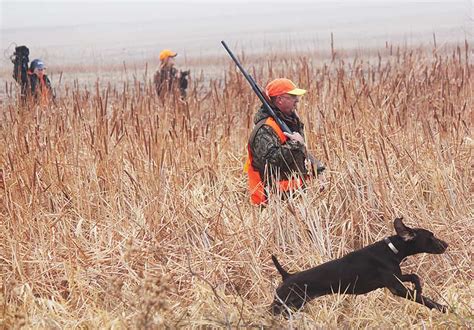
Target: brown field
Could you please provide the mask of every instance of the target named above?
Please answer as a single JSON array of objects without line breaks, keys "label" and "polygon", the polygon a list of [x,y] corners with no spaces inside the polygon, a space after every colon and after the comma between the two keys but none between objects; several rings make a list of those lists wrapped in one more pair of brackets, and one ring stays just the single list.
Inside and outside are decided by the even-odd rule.
[{"label": "brown field", "polygon": [[[79,328],[234,327],[357,328],[362,327],[473,328],[474,287],[472,267],[473,217],[473,91],[471,51],[467,43],[436,49],[390,46],[360,55],[342,51],[329,54],[295,53],[239,56],[259,84],[280,76],[288,77],[310,91],[299,104],[299,113],[306,125],[306,135],[310,149],[328,166],[326,173],[310,183],[307,192],[287,201],[273,200],[264,211],[249,205],[243,168],[246,142],[259,101],[226,55],[189,63],[193,75],[188,99],[181,103],[178,98],[158,99],[151,84],[152,72],[142,62],[138,72],[124,66],[109,67],[111,78],[66,81],[57,87],[58,103],[47,109],[37,107],[21,108],[15,98],[15,85],[6,83],[1,111],[0,216],[0,255],[1,275],[0,326],[7,328]],[[280,278],[269,257],[274,253],[290,271],[299,271],[340,256],[393,233],[392,219],[404,215],[406,225],[428,228],[450,244],[446,254],[412,256],[402,264],[405,272],[416,272],[424,281],[424,294],[451,308],[446,315],[394,296],[386,289],[359,296],[336,295],[315,299],[288,320],[267,313]],[[81,67],[83,73],[95,69]]]}]

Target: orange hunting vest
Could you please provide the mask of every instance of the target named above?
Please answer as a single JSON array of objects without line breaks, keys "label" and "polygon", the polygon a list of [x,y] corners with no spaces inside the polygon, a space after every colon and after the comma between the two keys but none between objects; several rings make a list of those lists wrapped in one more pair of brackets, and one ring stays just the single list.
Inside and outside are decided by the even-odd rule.
[{"label": "orange hunting vest", "polygon": [[[36,86],[37,90],[34,92],[38,93],[38,88],[39,90],[39,101],[42,106],[46,106],[49,105],[50,99],[50,92],[47,86],[44,75],[41,78],[37,75],[38,83],[40,85]],[[28,71],[28,75],[33,75],[34,73],[30,71]]]},{"label": "orange hunting vest", "polygon": [[[260,175],[259,171],[252,166],[253,158],[250,147],[250,142],[247,147],[248,152],[248,156],[247,161],[244,168],[248,175],[248,182],[250,195],[250,199],[252,203],[258,205],[267,203],[267,197],[265,193],[265,186]],[[291,190],[295,190],[303,185],[303,181],[299,178],[300,179],[282,180],[278,182],[277,189],[282,192],[287,192]],[[269,126],[275,131],[279,138],[282,144],[286,142],[288,138],[284,135],[282,130],[276,122],[272,117],[268,117],[263,124]]]},{"label": "orange hunting vest", "polygon": [[49,97],[50,99],[49,91],[47,87],[46,82],[44,76],[40,78],[38,77],[39,81],[40,79],[41,86],[41,90],[40,101],[43,106],[49,105]]}]

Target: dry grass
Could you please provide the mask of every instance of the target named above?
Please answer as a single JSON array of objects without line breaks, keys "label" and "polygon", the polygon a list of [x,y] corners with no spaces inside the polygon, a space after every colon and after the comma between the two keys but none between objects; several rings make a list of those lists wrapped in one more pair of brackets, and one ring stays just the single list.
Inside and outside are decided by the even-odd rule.
[{"label": "dry grass", "polygon": [[[310,91],[299,104],[311,150],[329,166],[326,174],[311,183],[307,193],[286,202],[273,200],[263,211],[249,205],[244,174],[245,145],[258,103],[243,78],[224,55],[213,64],[226,74],[211,77],[195,72],[188,102],[181,102],[176,98],[158,101],[150,84],[152,74],[141,72],[122,80],[90,82],[90,88],[76,83],[62,84],[57,104],[49,109],[18,107],[13,97],[1,107],[0,248],[1,281],[0,320],[2,327],[55,328],[120,328],[224,326],[293,327],[473,327],[473,282],[472,263],[473,215],[472,149],[473,68],[467,44],[440,52],[417,49],[383,48],[376,57],[352,56],[336,53],[324,60],[307,54],[284,57],[274,55],[247,57],[244,62],[261,84],[278,76],[288,76]],[[407,224],[430,229],[451,244],[446,255],[421,255],[407,259],[404,270],[416,272],[424,279],[425,294],[453,309],[446,316],[379,290],[363,296],[329,296],[315,300],[289,320],[271,317],[267,310],[280,279],[269,258],[273,252],[289,270],[296,271],[327,261],[393,233],[392,219],[403,214]]]}]

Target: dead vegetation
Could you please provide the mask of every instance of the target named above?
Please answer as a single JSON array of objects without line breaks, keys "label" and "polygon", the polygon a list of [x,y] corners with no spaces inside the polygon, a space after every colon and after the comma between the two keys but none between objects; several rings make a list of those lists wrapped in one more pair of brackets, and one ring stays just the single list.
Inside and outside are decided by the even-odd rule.
[{"label": "dead vegetation", "polygon": [[[3,327],[54,328],[219,326],[292,327],[473,327],[473,285],[472,262],[473,217],[472,148],[473,69],[468,43],[441,51],[387,46],[374,56],[332,53],[328,58],[312,57],[310,53],[285,57],[274,55],[243,57],[244,64],[262,85],[271,78],[285,76],[309,90],[299,107],[311,151],[325,162],[329,169],[300,196],[285,202],[274,200],[263,211],[249,205],[243,168],[246,142],[258,103],[241,74],[224,57],[212,64],[220,68],[219,76],[195,72],[186,103],[175,97],[159,101],[151,85],[150,68],[137,74],[124,74],[125,67],[116,70],[124,79],[91,81],[88,87],[78,82],[62,85],[56,105],[48,109],[19,107],[8,84],[5,92],[11,96],[1,109],[0,211],[1,323]],[[364,296],[334,296],[317,299],[290,320],[272,317],[267,310],[280,279],[269,258],[275,253],[290,270],[300,270],[334,258],[393,233],[392,218],[403,215],[408,225],[428,228],[450,244],[447,254],[411,257],[404,267],[415,271],[425,280],[425,294],[453,309],[445,316],[380,290]]]}]

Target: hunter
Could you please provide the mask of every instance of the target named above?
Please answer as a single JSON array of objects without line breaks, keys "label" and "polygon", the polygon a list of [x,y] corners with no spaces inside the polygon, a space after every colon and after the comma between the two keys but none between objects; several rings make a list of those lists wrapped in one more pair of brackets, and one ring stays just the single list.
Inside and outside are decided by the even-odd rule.
[{"label": "hunter", "polygon": [[15,51],[10,58],[13,64],[13,77],[20,86],[20,100],[24,105],[28,99],[29,100],[42,105],[48,105],[52,99],[54,103],[54,95],[50,80],[46,74],[46,68],[43,61],[39,59],[34,59],[29,66],[29,49],[25,45],[21,46],[15,47]]},{"label": "hunter", "polygon": [[298,88],[290,79],[280,78],[272,81],[265,87],[265,93],[270,105],[274,112],[290,129],[292,133],[283,132],[277,123],[263,106],[259,109],[254,118],[255,125],[248,142],[248,157],[246,168],[248,174],[251,203],[258,205],[265,205],[270,191],[280,193],[285,196],[304,185],[304,180],[308,175],[306,164],[307,154],[303,130],[304,126],[295,111],[300,97],[305,94],[306,90]]},{"label": "hunter", "polygon": [[154,82],[156,91],[158,96],[161,97],[169,93],[173,93],[174,90],[179,89],[180,94],[181,98],[186,98],[186,90],[188,86],[188,82],[187,77],[189,75],[189,71],[183,71],[179,72],[175,67],[175,63],[174,59],[178,54],[168,49],[165,49],[160,52],[159,56],[160,60],[160,68],[156,72],[154,78]]},{"label": "hunter", "polygon": [[51,83],[46,73],[46,68],[42,60],[38,59],[34,59],[31,63],[28,71],[29,83],[30,87],[31,95],[38,103],[44,106],[49,105],[54,98],[54,94],[52,88]]}]

